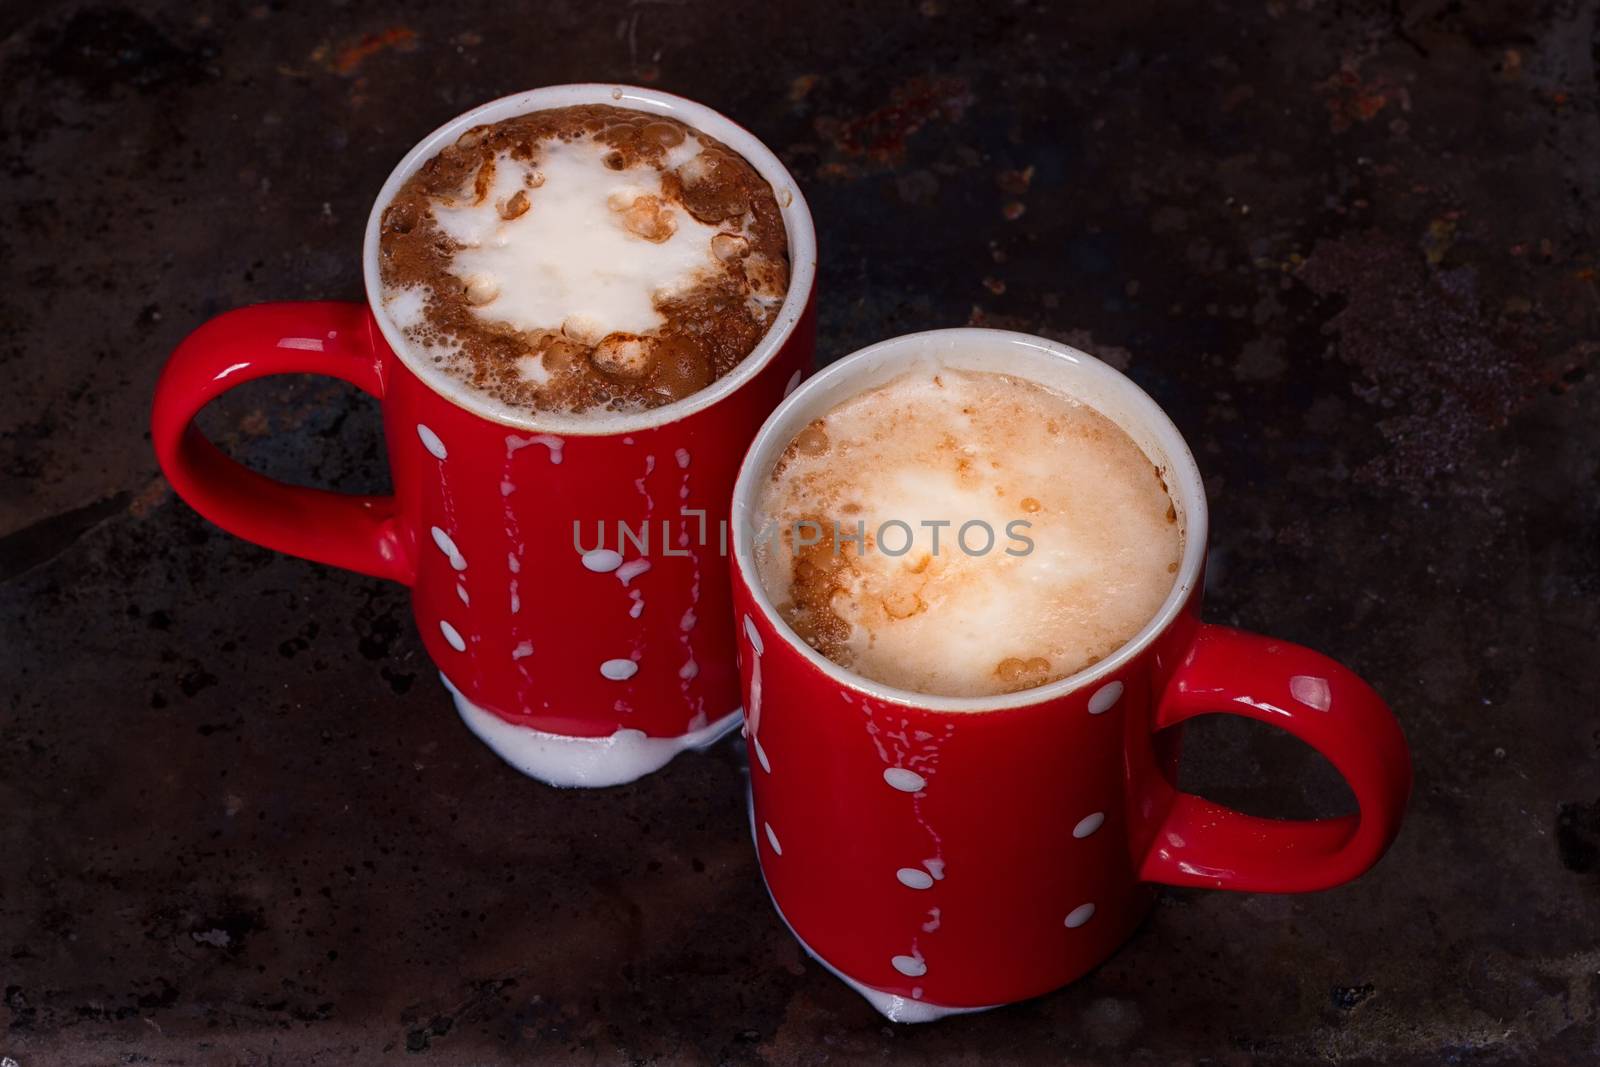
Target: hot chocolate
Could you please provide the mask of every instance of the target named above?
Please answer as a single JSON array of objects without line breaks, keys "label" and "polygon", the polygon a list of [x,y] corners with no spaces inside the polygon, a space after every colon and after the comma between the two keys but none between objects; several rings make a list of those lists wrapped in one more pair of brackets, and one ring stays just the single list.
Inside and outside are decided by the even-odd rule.
[{"label": "hot chocolate", "polygon": [[675,119],[607,105],[582,105],[534,112],[468,130],[407,180],[383,214],[380,247],[384,310],[417,352],[463,383],[474,396],[511,409],[568,413],[638,411],[680,400],[730,372],[760,342],[785,298],[789,277],[786,233],[773,190],[733,149]]},{"label": "hot chocolate", "polygon": [[1026,689],[1066,677],[1112,654],[1156,614],[1173,585],[1183,549],[1183,532],[1160,472],[1122,429],[1088,404],[1025,379],[1001,374],[947,370],[910,373],[845,401],[795,435],[759,496],[756,560],[763,584],[779,612],[804,640],[842,666],[890,686],[934,695],[985,696]]}]

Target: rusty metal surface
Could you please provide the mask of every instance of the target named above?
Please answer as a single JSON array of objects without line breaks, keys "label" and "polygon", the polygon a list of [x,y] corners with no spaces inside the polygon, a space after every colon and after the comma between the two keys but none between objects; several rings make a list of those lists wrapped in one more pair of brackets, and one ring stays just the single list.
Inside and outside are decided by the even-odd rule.
[{"label": "rusty metal surface", "polygon": [[[1229,5],[956,3],[744,8],[686,4],[230,5],[13,5],[0,12],[0,375],[0,1053],[27,1067],[49,1064],[760,1063],[1585,1063],[1600,1056],[1600,690],[1594,668],[1600,576],[1600,470],[1595,213],[1600,175],[1595,6],[1281,0]],[[411,142],[459,109],[535,83],[641,81],[710,102],[773,144],[805,186],[820,228],[823,359],[910,329],[983,322],[1062,337],[1121,366],[1166,405],[1195,448],[1214,502],[1211,617],[1319,646],[1367,674],[1396,707],[1417,753],[1410,821],[1388,859],[1356,885],[1302,898],[1171,892],[1124,950],[1084,981],[1038,1001],[918,1029],[893,1028],[801,954],[767,906],[746,835],[740,753],[727,744],[627,789],[561,795],[518,778],[461,729],[422,653],[400,588],[270,554],[207,527],[164,488],[145,440],[145,406],[164,354],[205,316],[249,300],[359,296],[358,243],[370,195]],[[204,418],[234,453],[270,473],[348,490],[381,488],[386,478],[374,405],[339,384],[278,379],[237,392]],[[1208,721],[1191,735],[1187,784],[1252,811],[1294,815],[1340,811],[1344,788],[1318,758],[1268,730]]]}]

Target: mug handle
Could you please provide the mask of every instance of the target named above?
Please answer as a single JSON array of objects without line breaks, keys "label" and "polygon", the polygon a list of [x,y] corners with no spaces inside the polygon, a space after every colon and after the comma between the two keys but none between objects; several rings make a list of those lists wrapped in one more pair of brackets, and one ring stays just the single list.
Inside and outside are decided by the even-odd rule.
[{"label": "mug handle", "polygon": [[1182,886],[1285,893],[1326,889],[1354,879],[1375,864],[1396,835],[1412,783],[1410,756],[1396,718],[1373,689],[1353,672],[1329,658],[1302,646],[1226,627],[1202,624],[1157,706],[1153,728],[1160,730],[1208,713],[1236,714],[1282,728],[1322,753],[1344,777],[1355,796],[1359,814],[1310,820],[1282,820],[1250,816],[1187,793],[1176,792],[1141,863],[1140,880]]},{"label": "mug handle", "polygon": [[152,411],[152,439],[162,471],[179,495],[204,517],[232,533],[272,549],[409,585],[414,573],[393,496],[351,495],[285,484],[248,470],[219,451],[192,422],[197,413],[210,401],[243,382],[272,375],[310,373],[337,377],[381,400],[384,390],[384,373],[367,306],[348,302],[290,302],[256,305],[224,313],[196,329],[172,353],[158,381]]}]

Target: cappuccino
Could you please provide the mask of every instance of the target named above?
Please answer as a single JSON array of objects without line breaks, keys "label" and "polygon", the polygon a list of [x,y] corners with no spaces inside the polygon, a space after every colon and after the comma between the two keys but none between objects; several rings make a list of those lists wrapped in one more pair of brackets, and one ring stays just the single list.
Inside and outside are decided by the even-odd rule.
[{"label": "cappuccino", "polygon": [[414,350],[460,381],[476,398],[517,410],[568,413],[638,411],[680,400],[730,372],[756,346],[775,318],[788,289],[787,237],[774,192],[745,159],[718,141],[674,119],[607,105],[582,105],[534,112],[471,129],[412,174],[383,213],[379,243],[383,309]]},{"label": "cappuccino", "polygon": [[1183,533],[1161,472],[1118,425],[1082,402],[1025,379],[994,373],[941,370],[911,372],[840,404],[796,434],[758,494],[755,557],[762,584],[783,618],[811,646],[843,667],[896,688],[943,696],[989,696],[1036,687],[1070,675],[1108,656],[1134,636],[1158,611],[1173,586],[1183,550]]}]

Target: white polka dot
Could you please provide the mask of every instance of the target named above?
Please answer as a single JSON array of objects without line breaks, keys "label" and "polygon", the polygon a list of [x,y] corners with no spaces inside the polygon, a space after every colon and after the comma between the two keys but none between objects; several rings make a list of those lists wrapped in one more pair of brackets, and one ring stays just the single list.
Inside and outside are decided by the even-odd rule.
[{"label": "white polka dot", "polygon": [[638,665],[633,659],[615,658],[604,661],[600,667],[600,672],[605,678],[615,681],[625,681],[634,676],[638,670]]},{"label": "white polka dot", "polygon": [[758,737],[752,737],[751,741],[759,763],[763,770],[770,774],[771,770],[770,762],[760,742]]},{"label": "white polka dot", "polygon": [[764,648],[761,636],[750,615],[746,614],[743,621],[744,633],[758,656],[764,654]]},{"label": "white polka dot", "polygon": [[930,888],[934,883],[933,877],[925,871],[915,868],[900,868],[895,874],[899,882],[909,888],[921,890]]},{"label": "white polka dot", "polygon": [[916,978],[926,974],[927,968],[925,961],[918,955],[896,955],[891,960],[891,965],[900,973],[908,977]]},{"label": "white polka dot", "polygon": [[1318,711],[1327,711],[1331,705],[1331,691],[1327,679],[1314,676],[1298,675],[1291,677],[1289,685],[1291,694],[1298,701]]},{"label": "white polka dot", "polygon": [[582,557],[583,566],[591,572],[600,573],[608,573],[615,570],[622,565],[623,559],[619,552],[608,549],[598,549],[585,553]]},{"label": "white polka dot", "polygon": [[442,553],[446,555],[454,569],[458,571],[465,570],[467,566],[467,562],[449,535],[439,527],[433,526],[431,530],[432,537],[436,545]]},{"label": "white polka dot", "polygon": [[440,619],[439,626],[441,632],[447,641],[457,652],[465,651],[466,644],[460,633],[448,622]]},{"label": "white polka dot", "polygon": [[801,370],[796,370],[786,384],[783,395],[786,397],[793,393],[800,383],[802,375]]},{"label": "white polka dot", "polygon": [[899,767],[893,767],[884,769],[883,776],[884,780],[892,787],[902,792],[913,793],[923,790],[926,785],[926,779],[921,775],[908,769]]},{"label": "white polka dot", "polygon": [[433,430],[424,424],[419,423],[416,428],[418,436],[427,450],[439,460],[447,459],[447,451],[443,442]]},{"label": "white polka dot", "polygon": [[1068,928],[1077,928],[1082,926],[1090,920],[1094,914],[1096,909],[1094,903],[1086,903],[1076,908],[1067,915],[1063,924]]},{"label": "white polka dot", "polygon": [[1103,825],[1106,815],[1102,812],[1096,812],[1085,817],[1077,823],[1073,831],[1073,837],[1080,839],[1085,838],[1096,832]]},{"label": "white polka dot", "polygon": [[769,823],[763,823],[766,836],[775,854],[782,856],[782,849],[775,833]]},{"label": "white polka dot", "polygon": [[1120,681],[1114,681],[1102,687],[1094,693],[1088,704],[1088,710],[1091,715],[1102,715],[1117,703],[1124,691],[1124,684]]}]

